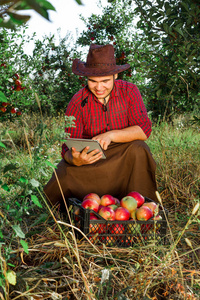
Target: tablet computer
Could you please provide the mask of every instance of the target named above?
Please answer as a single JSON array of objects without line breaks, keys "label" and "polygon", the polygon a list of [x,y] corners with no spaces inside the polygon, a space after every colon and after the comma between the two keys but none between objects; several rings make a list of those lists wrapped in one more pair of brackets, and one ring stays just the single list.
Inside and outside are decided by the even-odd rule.
[{"label": "tablet computer", "polygon": [[88,153],[98,148],[99,152],[102,152],[102,159],[106,159],[106,156],[103,149],[102,148],[99,142],[95,140],[89,139],[70,138],[69,138],[67,139],[66,139],[65,143],[70,150],[73,146],[77,151],[81,152],[84,148],[88,146],[90,147],[87,153]]}]

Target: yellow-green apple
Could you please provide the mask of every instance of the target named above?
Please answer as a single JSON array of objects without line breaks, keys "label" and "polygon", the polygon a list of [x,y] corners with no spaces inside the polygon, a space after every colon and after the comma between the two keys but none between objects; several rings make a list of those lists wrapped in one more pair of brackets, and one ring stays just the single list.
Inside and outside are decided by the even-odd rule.
[{"label": "yellow-green apple", "polygon": [[157,215],[159,210],[159,205],[152,201],[153,202],[146,202],[141,206],[149,207],[152,211],[154,215]]},{"label": "yellow-green apple", "polygon": [[139,233],[140,234],[141,233],[141,229],[140,224],[139,224],[135,222],[130,222],[127,227],[128,231],[128,233],[134,234],[138,234]]},{"label": "yellow-green apple", "polygon": [[109,220],[115,220],[115,212],[112,208],[107,206],[103,206],[99,211],[99,213],[98,211],[99,215],[103,217],[104,219]]},{"label": "yellow-green apple", "polygon": [[113,205],[108,205],[108,207],[111,207],[114,211],[119,207],[115,204],[111,204]]},{"label": "yellow-green apple", "polygon": [[145,206],[141,206],[141,207],[137,209],[136,214],[136,216],[137,220],[144,221],[146,221],[153,217],[153,213],[151,209],[149,207]]},{"label": "yellow-green apple", "polygon": [[123,207],[127,209],[130,213],[135,210],[136,210],[137,206],[137,201],[131,196],[126,196],[122,198],[120,202],[121,207]]},{"label": "yellow-green apple", "polygon": [[86,195],[83,199],[83,201],[89,198],[92,199],[96,200],[97,203],[100,204],[101,200],[98,194],[94,193],[90,193]]},{"label": "yellow-green apple", "polygon": [[89,199],[84,200],[81,205],[83,207],[86,209],[90,209],[96,211],[94,212],[98,212],[99,206],[99,204],[93,199],[87,198]]},{"label": "yellow-green apple", "polygon": [[115,204],[115,199],[112,195],[106,194],[107,195],[103,195],[101,198],[101,200],[100,204],[104,206],[106,206],[110,205]]},{"label": "yellow-green apple", "polygon": [[130,218],[134,220],[136,220],[136,210],[138,209],[134,210],[130,213]]},{"label": "yellow-green apple", "polygon": [[118,207],[115,211],[115,219],[118,220],[129,220],[130,216],[130,212],[125,208],[120,206],[121,207]]},{"label": "yellow-green apple", "polygon": [[139,193],[135,191],[133,191],[127,194],[129,195],[126,196],[132,196],[137,202],[137,206],[138,208],[144,204],[145,200],[145,198]]}]

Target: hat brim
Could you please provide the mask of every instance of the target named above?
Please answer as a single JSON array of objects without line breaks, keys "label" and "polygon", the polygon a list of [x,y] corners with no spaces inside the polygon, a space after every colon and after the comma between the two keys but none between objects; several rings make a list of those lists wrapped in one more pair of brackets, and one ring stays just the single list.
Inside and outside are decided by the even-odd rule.
[{"label": "hat brim", "polygon": [[120,65],[116,65],[112,68],[106,69],[109,67],[105,66],[105,68],[95,68],[87,67],[86,63],[79,60],[80,59],[75,59],[73,62],[72,68],[72,72],[77,75],[82,76],[107,76],[116,74],[124,71],[130,68],[130,65],[128,64]]}]

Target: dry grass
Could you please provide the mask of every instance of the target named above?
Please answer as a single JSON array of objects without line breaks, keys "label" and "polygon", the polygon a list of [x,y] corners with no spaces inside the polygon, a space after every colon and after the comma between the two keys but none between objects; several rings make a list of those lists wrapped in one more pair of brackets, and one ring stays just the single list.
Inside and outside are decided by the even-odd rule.
[{"label": "dry grass", "polygon": [[[175,299],[199,299],[200,287],[200,242],[199,197],[199,169],[198,128],[186,128],[178,130],[165,124],[155,127],[149,144],[158,165],[157,172],[158,189],[162,199],[162,203],[168,210],[168,228],[167,233],[168,241],[165,245],[139,244],[134,247],[124,248],[108,247],[104,245],[93,245],[86,238],[81,241],[76,240],[72,227],[66,222],[66,218],[58,213],[57,209],[51,210],[44,206],[44,211],[34,209],[31,215],[24,217],[22,225],[27,237],[29,254],[25,253],[17,239],[12,241],[8,238],[7,242],[12,243],[12,249],[9,260],[3,266],[4,270],[9,267],[8,263],[15,265],[12,269],[17,275],[17,283],[13,286],[7,283],[5,299],[24,299],[28,300],[49,299],[75,299],[79,300],[92,299],[128,300],[141,299],[146,300]],[[48,138],[41,139],[38,135],[33,135],[32,139],[28,136],[32,156],[36,144],[40,143],[44,155],[49,153],[54,164],[58,159],[60,150],[56,145],[60,144],[61,135],[57,129],[56,124],[60,124],[59,119],[54,124],[48,125],[49,120],[46,120],[47,127],[45,128]],[[24,150],[20,149],[20,156],[30,157],[27,147],[24,146]],[[5,257],[7,253],[1,252],[1,258]],[[38,220],[44,213],[43,220]],[[194,207],[199,210],[194,212]],[[51,130],[46,130],[51,126]],[[48,151],[53,148],[53,152]],[[51,174],[51,169],[47,171]],[[9,237],[9,227],[7,233]],[[20,147],[15,139],[16,144]]]}]

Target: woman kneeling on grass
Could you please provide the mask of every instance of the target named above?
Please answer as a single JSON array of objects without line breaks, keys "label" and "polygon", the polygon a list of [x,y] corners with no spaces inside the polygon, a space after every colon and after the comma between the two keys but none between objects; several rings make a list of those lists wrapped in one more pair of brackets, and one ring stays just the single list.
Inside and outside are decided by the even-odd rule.
[{"label": "woman kneeling on grass", "polygon": [[149,148],[144,141],[151,135],[151,122],[149,118],[140,93],[136,85],[129,82],[117,79],[119,73],[130,68],[130,64],[116,65],[113,46],[108,44],[104,46],[92,44],[90,47],[86,63],[85,63],[76,58],[73,62],[72,70],[74,74],[87,77],[87,85],[75,94],[69,103],[66,110],[66,116],[75,116],[75,127],[66,128],[66,132],[69,133],[71,138],[93,139],[98,141],[106,154],[106,159],[102,159],[102,152],[96,149],[88,153],[89,147],[80,152],[73,147],[69,150],[65,144],[62,145],[62,159],[57,167],[56,172],[44,188],[47,197],[53,205],[60,203],[62,208],[63,201],[62,192],[66,200],[68,197],[75,197],[82,200],[85,195],[92,192],[97,193],[100,197],[105,194],[109,194],[120,199],[132,191],[136,191],[149,198],[156,200],[155,192],[157,189],[156,184],[155,173],[156,165]]}]

